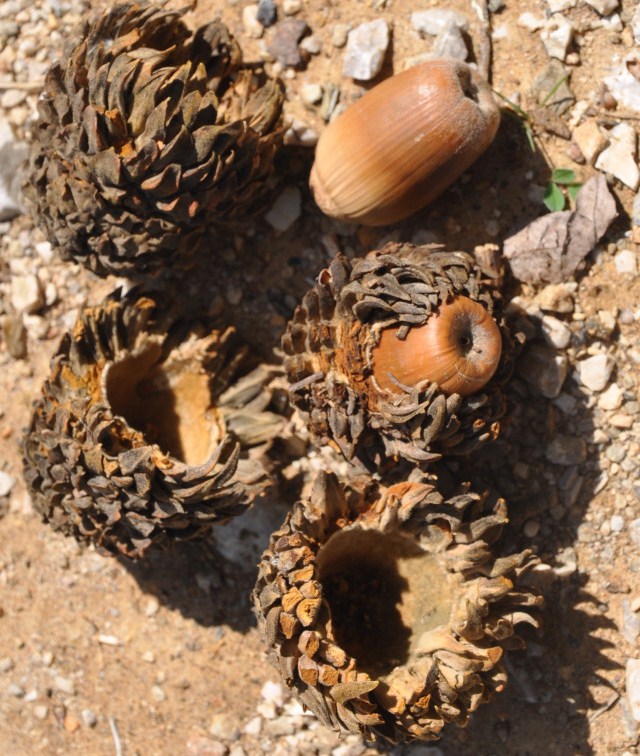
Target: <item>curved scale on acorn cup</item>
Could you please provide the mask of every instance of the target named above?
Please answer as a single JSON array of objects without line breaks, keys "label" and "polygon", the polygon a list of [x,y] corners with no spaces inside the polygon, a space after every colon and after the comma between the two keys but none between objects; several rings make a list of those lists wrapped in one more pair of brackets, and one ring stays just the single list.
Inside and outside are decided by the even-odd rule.
[{"label": "curved scale on acorn cup", "polygon": [[166,262],[176,263],[194,253],[207,226],[249,217],[264,198],[272,172],[274,155],[282,139],[281,113],[284,95],[280,82],[267,77],[263,71],[243,65],[240,46],[219,18],[192,33],[181,18],[184,11],[167,10],[162,3],[121,3],[88,19],[69,44],[65,57],[49,69],[39,103],[39,117],[33,128],[28,182],[23,189],[35,220],[63,258],[81,262],[96,273],[134,276],[158,271]]},{"label": "curved scale on acorn cup", "polygon": [[310,183],[316,202],[324,213],[336,218],[374,226],[385,225],[403,220],[433,200],[461,175],[489,146],[498,131],[500,112],[489,85],[477,72],[464,62],[452,59],[425,61],[391,77],[374,87],[337,117],[322,134],[318,142]]},{"label": "curved scale on acorn cup", "polygon": [[23,444],[25,478],[37,511],[55,528],[83,542],[92,542],[102,549],[138,559],[154,543],[163,544],[204,535],[212,525],[242,513],[271,481],[263,464],[264,452],[282,430],[285,419],[270,410],[271,392],[269,385],[277,370],[262,366],[250,370],[245,350],[232,328],[185,317],[178,307],[166,305],[166,293],[157,298],[134,289],[124,296],[117,290],[100,306],[84,309],[72,332],[65,335],[35,406]]},{"label": "curved scale on acorn cup", "polygon": [[467,485],[447,498],[439,491],[436,477],[420,477],[387,487],[369,482],[365,488],[342,485],[332,473],[319,473],[309,497],[297,503],[264,552],[253,597],[258,626],[272,661],[286,684],[325,725],[342,733],[358,733],[369,739],[395,743],[437,739],[445,729],[466,725],[472,712],[506,686],[507,678],[502,659],[511,649],[524,647],[517,625],[538,626],[538,608],[543,601],[537,587],[544,567],[530,550],[505,556],[497,545],[507,517],[505,502],[470,492]]},{"label": "curved scale on acorn cup", "polygon": [[484,275],[471,256],[461,252],[446,253],[437,245],[417,246],[393,243],[352,262],[339,254],[319,276],[316,285],[305,295],[288,326],[282,341],[292,403],[306,416],[313,441],[320,446],[330,444],[347,458],[372,470],[399,458],[426,465],[443,454],[467,454],[498,435],[506,404],[501,388],[510,375],[516,346],[502,315],[500,293]]}]

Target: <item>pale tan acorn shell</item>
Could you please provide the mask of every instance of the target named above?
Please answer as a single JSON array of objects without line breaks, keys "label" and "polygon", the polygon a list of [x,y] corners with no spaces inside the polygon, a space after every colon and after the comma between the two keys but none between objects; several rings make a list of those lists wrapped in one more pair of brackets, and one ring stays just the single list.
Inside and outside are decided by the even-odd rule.
[{"label": "pale tan acorn shell", "polygon": [[488,83],[466,63],[450,58],[422,63],[388,79],[373,88],[347,109],[329,125],[318,142],[310,183],[316,202],[324,213],[333,217],[374,226],[386,225],[404,219],[434,199],[480,156],[493,140],[499,126],[500,112]]}]

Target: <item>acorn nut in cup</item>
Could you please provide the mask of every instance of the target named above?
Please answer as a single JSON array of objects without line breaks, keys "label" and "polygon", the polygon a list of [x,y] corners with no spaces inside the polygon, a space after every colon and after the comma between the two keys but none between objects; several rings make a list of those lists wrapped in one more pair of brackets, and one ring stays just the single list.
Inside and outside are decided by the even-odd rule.
[{"label": "acorn nut in cup", "polygon": [[310,183],[316,202],[324,213],[336,218],[376,226],[390,224],[404,219],[437,197],[481,155],[493,140],[499,126],[500,112],[489,85],[478,73],[465,63],[451,59],[427,61],[390,78],[373,88],[331,123],[318,142]]},{"label": "acorn nut in cup", "polygon": [[500,331],[495,321],[483,306],[467,297],[458,296],[452,302],[441,305],[439,309],[424,325],[409,330],[404,339],[399,339],[398,328],[381,331],[379,344],[372,351],[373,375],[379,386],[388,391],[399,393],[399,384],[413,386],[426,379],[436,382],[443,393],[467,396],[481,389],[493,376],[500,361],[502,341]]}]

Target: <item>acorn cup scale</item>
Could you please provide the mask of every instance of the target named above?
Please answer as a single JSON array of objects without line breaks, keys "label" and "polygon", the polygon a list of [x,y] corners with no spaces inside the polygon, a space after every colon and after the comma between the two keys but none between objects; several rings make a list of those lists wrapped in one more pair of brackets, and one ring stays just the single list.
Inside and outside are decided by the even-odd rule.
[{"label": "acorn cup scale", "polygon": [[324,213],[338,219],[379,226],[401,221],[431,201],[443,191],[481,155],[493,140],[499,125],[500,113],[489,86],[478,73],[465,63],[451,59],[424,62],[387,79],[370,90],[335,119],[322,134],[318,143],[309,183],[316,202]]}]

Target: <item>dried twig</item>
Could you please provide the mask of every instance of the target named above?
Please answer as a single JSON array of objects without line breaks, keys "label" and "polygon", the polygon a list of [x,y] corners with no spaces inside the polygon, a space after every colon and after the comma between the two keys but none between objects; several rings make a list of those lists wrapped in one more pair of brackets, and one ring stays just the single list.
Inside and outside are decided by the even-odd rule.
[{"label": "dried twig", "polygon": [[491,63],[492,53],[491,30],[491,23],[487,0],[471,0],[471,5],[478,17],[480,22],[480,28],[478,44],[477,63],[480,72],[489,83],[491,80]]},{"label": "dried twig", "polygon": [[615,691],[610,698],[603,704],[597,709],[592,712],[588,717],[588,721],[591,723],[604,713],[613,707],[617,702],[620,698],[620,695]]},{"label": "dried twig", "polygon": [[114,743],[115,750],[116,756],[122,756],[122,745],[115,721],[114,717],[109,717],[109,725]]}]

